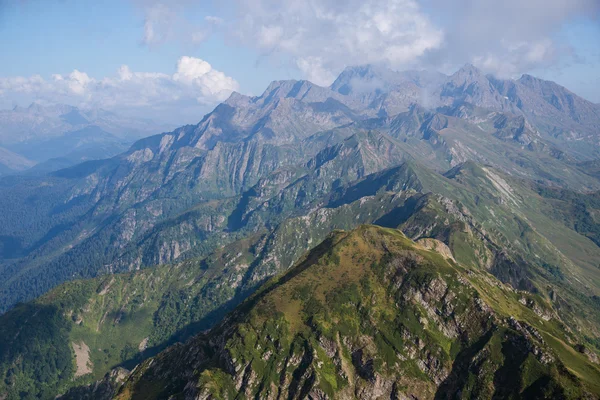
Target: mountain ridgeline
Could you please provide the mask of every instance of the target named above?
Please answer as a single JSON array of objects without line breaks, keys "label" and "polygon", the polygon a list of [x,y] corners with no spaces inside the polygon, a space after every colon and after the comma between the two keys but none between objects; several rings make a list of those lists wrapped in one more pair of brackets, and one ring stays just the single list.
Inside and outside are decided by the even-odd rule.
[{"label": "mountain ridgeline", "polygon": [[421,71],[396,72],[372,66],[347,68],[328,89],[305,81],[274,81],[261,96],[250,97],[235,93],[198,123],[136,141],[128,150],[110,159],[89,161],[45,175],[13,176],[0,179],[0,310],[0,398],[88,398],[92,399],[201,398],[597,398],[600,394],[600,207],[597,162],[600,152],[600,108],[557,85],[527,75],[518,80],[499,80],[468,65],[451,76]]}]

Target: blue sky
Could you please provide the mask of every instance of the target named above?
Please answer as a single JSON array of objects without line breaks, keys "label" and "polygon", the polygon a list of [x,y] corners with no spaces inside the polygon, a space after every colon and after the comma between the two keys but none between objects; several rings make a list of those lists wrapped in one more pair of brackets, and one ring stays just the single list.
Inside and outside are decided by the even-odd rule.
[{"label": "blue sky", "polygon": [[[121,65],[128,65],[132,71],[174,73],[178,59],[185,55],[200,58],[210,63],[214,68],[234,77],[240,84],[240,93],[260,94],[272,80],[300,78],[298,69],[287,68],[271,61],[252,48],[228,41],[222,35],[214,34],[196,45],[179,39],[149,46],[143,44],[144,10],[132,2],[111,0],[98,2],[65,0],[59,1],[41,1],[29,0],[0,8],[0,37],[11,39],[0,41],[0,54],[11,54],[10,62],[0,62],[0,77],[40,75],[47,78],[56,73],[65,74],[77,69],[97,78],[113,75]],[[187,8],[185,18],[200,20],[216,11],[211,6],[194,6],[191,14]]]},{"label": "blue sky", "polygon": [[[272,79],[306,78],[327,85],[345,66],[366,63],[380,63],[396,69],[425,68],[450,73],[464,63],[471,62],[488,72],[508,77],[528,73],[557,82],[594,102],[600,102],[600,43],[599,2],[595,0],[529,0],[531,8],[523,8],[523,1],[507,0],[502,8],[490,0],[457,0],[450,2],[439,0],[350,0],[343,4],[331,0],[298,2],[290,0],[234,0],[219,2],[185,0],[164,2],[152,0],[106,1],[0,0],[0,54],[5,55],[0,66],[0,109],[34,100],[48,101],[52,100],[159,115],[192,123],[233,90],[249,94],[260,94]],[[134,79],[121,79],[131,71]],[[124,75],[116,71],[127,65]]]},{"label": "blue sky", "polygon": [[[254,50],[234,45],[226,46],[221,36],[215,35],[198,45],[177,41],[154,46],[146,46],[141,43],[144,23],[144,13],[131,2],[111,0],[97,2],[64,0],[60,1],[25,1],[18,5],[6,7],[0,17],[0,36],[11,40],[1,40],[0,47],[1,54],[10,54],[11,62],[0,63],[0,76],[27,76],[37,74],[48,76],[57,73],[66,73],[76,69],[87,72],[90,76],[99,77],[111,75],[122,65],[128,65],[132,70],[139,71],[173,72],[178,58],[184,55],[199,57],[211,63],[214,67],[238,78],[243,83],[242,90],[251,91],[261,90],[273,75],[289,79],[298,71],[286,71],[271,67],[270,62],[260,62],[260,55]],[[205,15],[212,15],[213,9],[205,6],[195,8],[193,15],[185,17],[202,19]]]}]

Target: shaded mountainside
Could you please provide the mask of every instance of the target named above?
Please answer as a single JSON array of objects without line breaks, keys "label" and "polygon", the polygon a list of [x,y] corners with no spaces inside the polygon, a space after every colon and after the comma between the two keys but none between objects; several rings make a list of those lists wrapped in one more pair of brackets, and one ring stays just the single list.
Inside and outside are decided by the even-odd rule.
[{"label": "shaded mountainside", "polygon": [[[434,242],[414,243],[398,231],[365,225],[349,233],[336,231],[284,275],[271,280],[209,332],[196,337],[184,344],[177,345],[138,366],[122,386],[106,396],[92,386],[87,393],[92,398],[145,399],[175,397],[180,398],[388,398],[493,398],[577,398],[598,396],[600,369],[572,347],[573,337],[559,320],[538,315],[549,306],[538,297],[511,289],[480,270],[466,268],[428,248],[445,245]],[[77,389],[62,398],[81,396],[85,389]]]},{"label": "shaded mountainside", "polygon": [[[15,240],[7,235],[2,237],[7,258],[23,257],[5,268],[4,292],[16,297],[20,291],[19,287],[35,281],[47,286],[36,290],[41,293],[70,276],[92,276],[99,272],[115,272],[172,261],[198,244],[213,245],[223,231],[236,231],[243,228],[246,222],[238,221],[253,193],[265,190],[252,185],[266,185],[264,179],[275,181],[282,179],[304,193],[306,203],[296,201],[282,206],[289,212],[303,207],[335,186],[350,181],[374,171],[400,163],[406,155],[388,140],[371,135],[361,135],[356,138],[322,151],[308,162],[268,174],[282,164],[292,163],[299,158],[296,151],[253,142],[218,146],[203,157],[183,166],[181,171],[166,170],[167,178],[152,172],[162,160],[135,169],[129,183],[124,179],[119,192],[100,195],[101,187],[72,198],[68,207],[60,206],[62,196],[74,190],[89,190],[77,185],[77,181],[57,176],[45,179],[41,185],[32,179],[20,183],[24,195],[33,191],[29,185],[40,185],[47,193],[45,197],[31,199],[41,215],[27,216],[24,205],[13,200],[22,194],[11,186],[4,201],[6,210],[12,212],[4,217],[7,222],[6,231],[17,225],[29,241]],[[73,225],[60,229],[50,237],[43,237],[48,225],[60,219]],[[287,215],[269,209],[267,218],[283,218]],[[117,180],[124,165],[117,163],[117,169],[110,174]],[[389,148],[389,157],[382,157],[376,150]],[[58,271],[51,279],[39,279],[51,271]],[[37,269],[23,269],[22,265],[37,265]],[[241,197],[228,197],[239,193],[246,189]],[[206,254],[210,248],[195,251]],[[88,174],[86,182],[96,179]],[[143,184],[134,181],[144,179]]]}]

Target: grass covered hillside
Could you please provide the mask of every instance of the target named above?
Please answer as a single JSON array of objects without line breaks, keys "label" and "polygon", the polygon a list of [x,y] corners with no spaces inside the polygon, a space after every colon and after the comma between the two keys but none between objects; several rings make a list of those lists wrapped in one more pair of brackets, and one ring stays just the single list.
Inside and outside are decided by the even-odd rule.
[{"label": "grass covered hillside", "polygon": [[600,392],[600,370],[577,344],[576,337],[555,315],[542,297],[509,288],[486,272],[457,264],[443,244],[434,240],[414,243],[399,231],[372,226],[363,226],[350,232],[336,231],[285,274],[271,280],[208,333],[200,335],[183,345],[177,345],[138,366],[122,387],[114,392],[118,399],[209,398],[409,398],[413,396],[420,398],[571,398],[596,397]]}]

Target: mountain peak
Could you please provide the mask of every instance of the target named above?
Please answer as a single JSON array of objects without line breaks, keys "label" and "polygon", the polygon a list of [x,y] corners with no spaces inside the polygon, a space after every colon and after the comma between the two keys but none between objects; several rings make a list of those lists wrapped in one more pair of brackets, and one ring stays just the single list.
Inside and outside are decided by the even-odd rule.
[{"label": "mountain peak", "polygon": [[421,114],[425,114],[429,113],[430,110],[418,103],[413,103],[409,106],[409,110],[410,115]]},{"label": "mountain peak", "polygon": [[342,72],[339,76],[349,74],[356,76],[364,77],[368,75],[371,75],[376,72],[377,68],[374,65],[370,64],[365,64],[363,65],[347,66]]},{"label": "mountain peak", "polygon": [[232,106],[239,106],[247,103],[250,99],[250,97],[242,94],[236,91],[233,91],[229,97],[223,103]]},{"label": "mountain peak", "polygon": [[45,107],[36,102],[32,102],[28,107],[28,110],[32,111],[36,111],[38,112],[43,110],[44,108]]},{"label": "mountain peak", "polygon": [[331,98],[335,99],[340,97],[338,94],[333,92],[330,88],[322,87],[306,80],[283,80],[279,81],[273,81],[268,87],[262,95],[253,100],[259,105],[265,105],[270,104],[274,101],[278,101],[282,99],[291,99],[307,103],[323,103]]},{"label": "mountain peak", "polygon": [[562,86],[552,81],[547,80],[540,78],[527,74],[523,74],[518,80],[517,82],[523,85],[533,89],[537,88],[538,89],[544,88],[563,91],[570,92],[570,91]]},{"label": "mountain peak", "polygon": [[370,64],[354,66],[346,67],[334,82],[331,84],[330,89],[345,95],[355,92],[368,92],[376,90],[384,90],[399,83],[402,79],[401,74],[397,72],[382,66],[377,66]]},{"label": "mountain peak", "polygon": [[78,110],[78,108],[74,106],[69,105],[60,103],[41,103],[34,100],[27,108],[18,106],[13,109],[13,111],[23,111],[31,113],[37,113],[62,114],[67,113],[74,110]]},{"label": "mountain peak", "polygon": [[267,94],[275,90],[291,86],[297,82],[297,80],[292,79],[290,80],[279,80],[271,81],[263,93],[263,95]]},{"label": "mountain peak", "polygon": [[522,74],[522,75],[519,80],[535,80],[540,79],[528,74]]},{"label": "mountain peak", "polygon": [[526,86],[530,88],[537,88],[551,84],[551,82],[533,76],[528,74],[524,74],[516,81],[520,84]]},{"label": "mountain peak", "polygon": [[468,63],[463,66],[455,73],[451,76],[454,77],[469,77],[472,79],[477,79],[485,76],[482,71],[473,65],[473,64]]},{"label": "mountain peak", "polygon": [[264,92],[260,97],[272,97],[283,98],[290,97],[297,98],[309,90],[316,85],[306,80],[280,80],[271,82],[267,88]]},{"label": "mountain peak", "polygon": [[466,174],[472,176],[478,176],[483,175],[483,171],[480,166],[475,162],[471,160],[466,161],[461,163],[453,167],[447,171],[443,174],[446,178],[453,179],[460,175]]},{"label": "mountain peak", "polygon": [[467,63],[463,65],[459,70],[466,71],[470,71],[478,73],[482,73],[481,72],[474,64],[470,63]]}]

